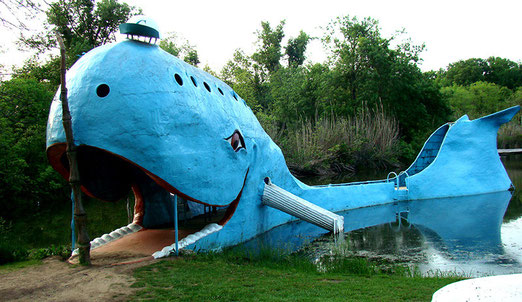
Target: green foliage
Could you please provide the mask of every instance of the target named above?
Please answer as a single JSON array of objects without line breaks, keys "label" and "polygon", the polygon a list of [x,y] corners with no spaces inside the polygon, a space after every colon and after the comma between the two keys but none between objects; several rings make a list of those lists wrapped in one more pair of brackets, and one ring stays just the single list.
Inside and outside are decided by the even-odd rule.
[{"label": "green foliage", "polygon": [[26,250],[18,244],[13,244],[10,239],[10,234],[12,230],[12,224],[8,222],[0,216],[0,265],[12,262],[25,260],[28,254]]},{"label": "green foliage", "polygon": [[55,35],[56,31],[62,36],[67,52],[66,66],[71,66],[82,55],[95,47],[114,41],[118,26],[128,20],[131,16],[141,13],[141,10],[115,0],[103,0],[95,2],[94,0],[78,0],[70,1],[60,0],[50,4],[46,12],[47,20],[43,27],[43,31],[29,37],[22,36],[19,42],[24,47],[31,50],[37,50],[38,54],[21,68],[14,70],[15,77],[28,77],[48,82],[57,87],[59,84],[60,60],[58,56],[50,55],[43,64],[37,60],[39,54],[55,48],[57,44]]},{"label": "green foliage", "polygon": [[221,71],[221,78],[239,94],[255,112],[259,110],[263,107],[266,108],[267,106],[266,96],[268,88],[266,84],[262,81],[261,71],[258,65],[254,63],[254,61],[241,50],[236,50],[233,59],[228,61]]},{"label": "green foliage", "polygon": [[[63,258],[70,256],[71,238],[71,232],[70,225],[72,217],[71,208],[71,201],[67,199],[70,194],[68,186],[63,184],[64,192],[55,196],[51,205],[37,209],[29,209],[25,212],[7,221],[0,217],[0,262],[22,261],[28,259],[40,259],[50,256],[59,256]],[[127,224],[126,202],[109,203],[85,197],[84,202],[85,209],[89,216],[89,232],[91,239],[101,236]]]},{"label": "green foliage", "polygon": [[51,256],[58,256],[63,260],[65,260],[70,257],[72,252],[70,246],[62,245],[56,245],[50,244],[52,245],[46,248],[41,248],[30,250],[28,257],[28,259],[36,260],[40,260]]},{"label": "green foliage", "polygon": [[507,59],[496,57],[489,57],[488,59],[474,58],[463,60],[450,64],[446,70],[441,70],[438,74],[437,81],[443,86],[451,86],[455,85],[462,86],[468,86],[477,82],[487,82],[506,87],[509,89],[515,89],[522,86],[522,65]]},{"label": "green foliage", "polygon": [[311,37],[307,35],[304,31],[300,31],[298,37],[289,39],[286,47],[285,48],[285,52],[288,58],[288,67],[296,67],[301,66],[304,62],[306,58],[305,54],[306,50],[308,44],[311,39]]},{"label": "green foliage", "polygon": [[460,86],[454,85],[441,88],[441,92],[448,101],[455,115],[454,117],[457,118],[467,113],[472,118],[477,118],[506,108],[521,103],[522,99],[520,93],[516,93],[505,87],[493,83],[485,82],[476,82],[466,86]]},{"label": "green foliage", "polygon": [[0,155],[0,177],[4,185],[0,186],[0,197],[3,201],[0,205],[0,215],[7,219],[25,213],[29,213],[34,210],[52,203],[64,183],[48,164],[45,154],[45,134],[48,111],[53,94],[49,84],[39,82],[33,79],[15,79],[3,82],[0,87],[0,124],[3,130],[0,134],[0,145],[4,151]]},{"label": "green foliage", "polygon": [[[449,65],[447,70],[441,70],[435,74],[435,80],[442,85],[441,91],[443,98],[447,100],[453,112],[453,117],[458,118],[465,114],[474,119],[516,105],[522,105],[522,64],[498,57],[490,57],[486,60],[477,58],[459,61]],[[513,121],[501,127],[498,137],[498,148],[519,148],[522,144],[522,117],[518,113]]]},{"label": "green foliage", "polygon": [[[49,87],[53,87],[57,88],[60,84],[60,58],[57,56],[51,56],[43,63],[39,62],[36,58],[28,59],[23,66],[19,68],[13,68],[13,78],[26,79],[32,79],[37,81],[41,83],[48,83]],[[68,65],[72,65],[72,63],[78,58],[74,58],[73,62],[70,58],[66,61],[69,61]]]},{"label": "green foliage", "polygon": [[199,58],[197,51],[194,46],[190,44],[188,40],[183,41],[178,37],[176,33],[170,33],[166,38],[162,38],[159,45],[162,49],[171,54],[182,59],[186,62],[194,66],[196,66],[200,63]]},{"label": "green foliage", "polygon": [[93,48],[115,40],[115,33],[118,29],[118,26],[128,20],[130,16],[141,13],[141,11],[124,3],[120,3],[115,0],[103,0],[96,2],[93,0],[75,0],[71,1],[59,0],[50,4],[49,8],[46,12],[47,22],[44,26],[44,31],[28,38],[22,37],[21,41],[23,45],[34,49],[45,50],[55,48],[56,41],[53,30],[57,32],[62,36],[69,56],[73,56],[79,55]]},{"label": "green foliage", "polygon": [[258,49],[251,58],[270,73],[274,72],[281,66],[280,61],[282,56],[281,47],[282,49],[281,43],[284,36],[284,29],[285,22],[283,19],[274,29],[271,27],[269,22],[261,22],[262,30],[257,31],[258,41]]},{"label": "green foliage", "polygon": [[270,92],[270,96],[272,100],[270,106],[271,112],[277,120],[284,124],[291,125],[295,123],[302,117],[310,118],[316,113],[316,105],[313,99],[307,98],[307,77],[308,71],[302,67],[293,67],[291,68],[280,68],[272,74],[271,79],[267,86]]},{"label": "green foliage", "polygon": [[415,46],[406,41],[394,48],[390,47],[392,41],[398,37],[382,38],[377,21],[370,18],[360,20],[346,16],[338,18],[328,26],[327,33],[323,39],[326,45],[330,47],[333,78],[332,84],[340,93],[333,95],[331,99],[336,109],[335,112],[344,116],[356,115],[364,103],[372,106],[380,102],[394,116],[398,119],[403,139],[409,142],[415,139],[416,132],[424,133],[430,131],[434,127],[446,121],[450,112],[448,107],[438,91],[438,87],[425,75],[420,70],[417,63],[424,46]]}]

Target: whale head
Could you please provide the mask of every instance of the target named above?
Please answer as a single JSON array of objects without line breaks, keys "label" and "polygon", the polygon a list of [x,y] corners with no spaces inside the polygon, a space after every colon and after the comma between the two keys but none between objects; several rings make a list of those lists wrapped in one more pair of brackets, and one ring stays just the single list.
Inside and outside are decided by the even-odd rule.
[{"label": "whale head", "polygon": [[[97,47],[78,60],[67,74],[68,99],[72,120],[74,139],[78,149],[79,166],[82,188],[86,193],[101,200],[116,201],[126,196],[131,187],[147,191],[154,187],[198,203],[219,207],[232,205],[240,201],[254,157],[257,141],[271,141],[262,128],[249,107],[228,85],[205,72],[191,66],[162,50],[158,46],[131,40]],[[69,170],[66,154],[65,136],[62,124],[62,107],[58,92],[51,106],[47,132],[47,155],[52,166],[67,178]],[[146,202],[152,201],[154,195],[141,192]]]}]

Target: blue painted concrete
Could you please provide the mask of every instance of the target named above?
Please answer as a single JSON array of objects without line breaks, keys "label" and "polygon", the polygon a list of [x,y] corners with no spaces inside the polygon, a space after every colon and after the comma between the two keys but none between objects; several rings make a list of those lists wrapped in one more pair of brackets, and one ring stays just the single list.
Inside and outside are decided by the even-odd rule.
[{"label": "blue painted concrete", "polygon": [[[133,184],[145,192],[147,188],[158,187],[158,191],[144,194],[145,209],[144,220],[150,227],[171,222],[172,209],[162,199],[171,192],[190,200],[220,207],[237,204],[237,209],[222,230],[198,241],[192,248],[207,249],[237,244],[293,219],[290,215],[260,204],[265,177],[270,177],[273,183],[296,195],[334,212],[389,203],[399,200],[410,200],[468,195],[508,190],[511,184],[496,150],[496,134],[499,126],[508,121],[521,109],[517,106],[483,118],[471,121],[465,116],[454,123],[442,126],[430,138],[414,164],[407,170],[409,177],[404,182],[408,190],[396,190],[395,179],[371,182],[324,186],[308,186],[293,177],[287,167],[281,150],[263,130],[250,108],[227,84],[201,70],[191,66],[161,50],[159,46],[128,40],[95,48],[79,59],[67,73],[68,92],[75,142],[82,148],[88,146],[115,156],[117,164],[105,160],[98,162],[94,155],[86,157],[89,161],[82,169],[92,177],[82,180],[85,189],[93,195],[107,196],[114,200]],[[58,92],[51,106],[47,132],[48,155],[54,168],[60,170],[68,169],[62,161],[53,159],[65,142],[61,118],[61,104]],[[112,187],[121,188],[118,192],[111,192]]]}]

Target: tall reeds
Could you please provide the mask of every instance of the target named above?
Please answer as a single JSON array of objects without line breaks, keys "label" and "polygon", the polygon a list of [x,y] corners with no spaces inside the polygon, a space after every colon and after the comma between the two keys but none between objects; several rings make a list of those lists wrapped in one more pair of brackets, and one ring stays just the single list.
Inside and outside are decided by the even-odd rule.
[{"label": "tall reeds", "polygon": [[314,120],[308,119],[301,120],[296,127],[269,132],[282,149],[289,166],[294,172],[306,174],[323,174],[348,173],[367,168],[386,168],[397,165],[399,134],[399,127],[396,119],[387,115],[384,111],[382,106],[376,106],[373,110],[364,105],[357,115],[353,117],[339,117],[332,114],[328,116],[318,117]]},{"label": "tall reeds", "polygon": [[497,145],[499,149],[522,148],[522,119],[519,114],[510,122],[504,125],[499,129],[498,138],[498,143]]}]

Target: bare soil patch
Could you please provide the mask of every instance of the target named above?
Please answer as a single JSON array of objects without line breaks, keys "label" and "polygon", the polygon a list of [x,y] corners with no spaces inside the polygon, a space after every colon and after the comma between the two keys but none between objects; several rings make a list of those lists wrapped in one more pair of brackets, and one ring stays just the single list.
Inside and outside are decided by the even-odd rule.
[{"label": "bare soil patch", "polygon": [[148,260],[130,264],[120,265],[113,265],[114,263],[131,262],[138,259],[143,259],[143,256],[139,257],[135,254],[123,253],[108,253],[104,255],[98,255],[92,258],[93,265],[89,268],[64,262],[57,258],[48,258],[44,260],[42,265],[29,267],[0,275],[0,300],[5,301],[126,301],[135,291],[129,286],[134,283],[133,272],[136,268],[153,263],[156,260]]}]

